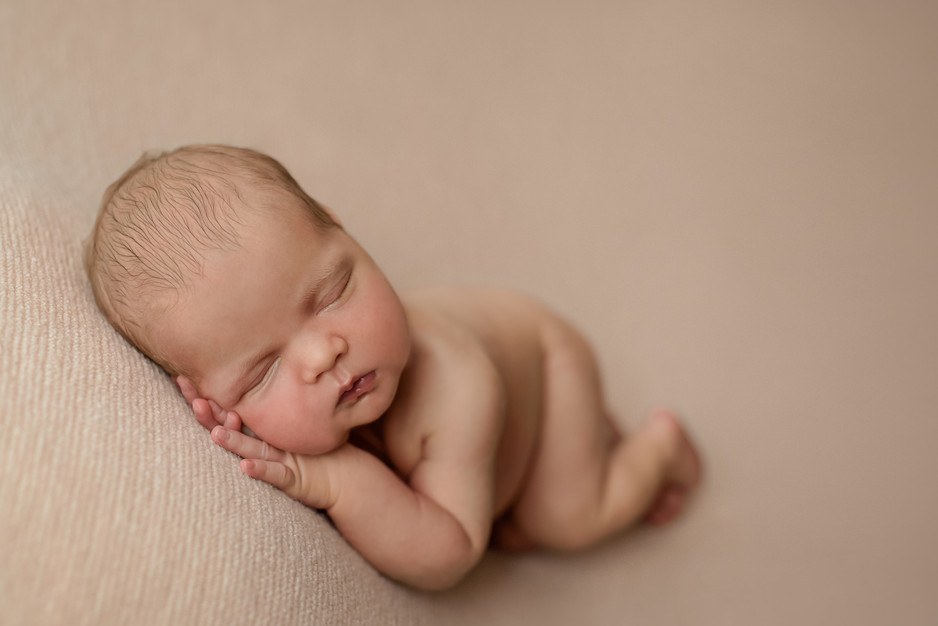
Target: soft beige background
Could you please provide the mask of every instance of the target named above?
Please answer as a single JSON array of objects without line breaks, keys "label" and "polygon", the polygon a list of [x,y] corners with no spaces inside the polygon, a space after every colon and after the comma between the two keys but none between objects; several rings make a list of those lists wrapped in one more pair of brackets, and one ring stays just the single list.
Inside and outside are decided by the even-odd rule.
[{"label": "soft beige background", "polygon": [[[288,590],[298,607],[311,593],[329,606],[298,619],[401,623],[447,618],[455,623],[648,624],[938,624],[938,294],[938,4],[931,2],[554,1],[402,2],[58,2],[2,0],[0,4],[0,160],[6,191],[46,200],[40,212],[59,225],[47,241],[65,250],[60,259],[72,288],[83,280],[74,260],[103,188],[144,150],[211,140],[257,147],[279,157],[314,196],[334,208],[399,286],[444,282],[508,285],[534,293],[577,321],[598,347],[612,403],[625,425],[663,404],[682,412],[704,450],[708,481],[686,517],[668,529],[640,531],[584,555],[489,556],[460,589],[426,598],[369,577],[367,565],[354,566],[371,590],[343,597],[341,579],[320,581],[339,595],[323,597],[321,587]],[[158,475],[152,494],[189,483],[199,499],[226,489],[245,502],[192,509],[118,494],[128,520],[144,533],[153,510],[211,523],[273,500],[302,529],[306,513],[238,481],[229,458],[210,449],[168,384],[130,352],[133,368],[109,372],[164,400],[141,425],[129,392],[117,408],[108,399],[66,422],[93,446],[97,427],[124,451],[113,462]],[[0,599],[34,618],[40,607],[59,618],[67,596],[89,622],[109,598],[76,582],[83,565],[101,577],[104,536],[82,543],[83,532],[68,539],[82,548],[61,558],[76,576],[43,582],[59,558],[25,529],[74,492],[99,506],[96,481],[78,465],[49,476],[70,476],[70,487],[54,486],[55,499],[6,499]],[[34,477],[31,466],[77,448],[48,422],[35,455],[19,407],[57,392],[56,366],[22,377],[13,358],[4,356],[0,424],[3,483]],[[261,586],[267,600],[278,596],[232,567],[224,580],[165,582],[173,572],[192,577],[244,545],[200,543],[198,568],[178,549],[169,563],[145,552],[169,602],[188,608]],[[264,537],[282,549],[309,548],[321,559],[354,559],[335,538],[278,537],[276,528]],[[113,340],[93,319],[86,293],[76,290],[64,321],[78,338],[89,329]],[[107,388],[96,359],[74,358],[67,380]],[[42,270],[19,251],[8,274],[42,285]],[[9,356],[30,318],[7,318],[2,348]],[[183,541],[192,527],[165,524],[148,541]],[[20,588],[11,562],[29,570],[32,582]],[[131,553],[136,542],[119,534],[109,537]],[[196,465],[173,466],[179,449]],[[29,212],[14,202],[3,220]],[[239,616],[253,623],[269,606]],[[145,579],[133,588],[145,597],[151,587]]]}]

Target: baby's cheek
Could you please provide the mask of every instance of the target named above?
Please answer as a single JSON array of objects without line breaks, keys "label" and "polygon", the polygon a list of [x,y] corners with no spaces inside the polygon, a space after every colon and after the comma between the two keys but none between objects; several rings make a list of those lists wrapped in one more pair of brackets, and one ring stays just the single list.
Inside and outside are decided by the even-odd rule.
[{"label": "baby's cheek", "polygon": [[[243,414],[238,414],[241,419],[242,433],[258,438],[262,438],[260,434],[258,434],[258,425],[251,417]],[[259,429],[263,432],[263,427]]]},{"label": "baby's cheek", "polygon": [[239,407],[236,411],[241,419],[242,425],[242,431],[251,436],[266,440],[263,433],[270,431],[269,419],[265,416],[270,414],[264,410],[263,405],[240,403]]},{"label": "baby's cheek", "polygon": [[252,435],[279,449],[289,451],[295,446],[296,434],[295,429],[291,427],[296,407],[290,408],[289,403],[273,403],[268,401],[256,404],[244,409],[245,413],[241,417],[244,430],[250,430]]}]

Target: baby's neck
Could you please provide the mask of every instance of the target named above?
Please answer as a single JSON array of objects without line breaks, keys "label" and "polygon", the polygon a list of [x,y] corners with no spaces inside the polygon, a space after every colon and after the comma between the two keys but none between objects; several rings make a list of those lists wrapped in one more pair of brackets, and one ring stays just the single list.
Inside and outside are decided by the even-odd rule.
[{"label": "baby's neck", "polygon": [[373,455],[386,464],[390,466],[390,462],[384,441],[383,430],[384,432],[384,417],[383,415],[375,421],[355,428],[350,431],[349,438],[349,443]]}]

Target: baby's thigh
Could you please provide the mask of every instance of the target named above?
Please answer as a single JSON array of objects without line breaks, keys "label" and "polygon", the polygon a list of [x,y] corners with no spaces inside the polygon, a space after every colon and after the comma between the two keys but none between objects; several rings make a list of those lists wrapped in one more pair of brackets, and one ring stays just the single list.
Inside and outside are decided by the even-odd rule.
[{"label": "baby's thigh", "polygon": [[618,438],[605,406],[597,363],[591,348],[580,333],[566,322],[558,320],[549,324],[544,333],[544,397],[540,440],[533,459],[528,481],[515,508],[514,517],[518,526],[535,541],[545,542],[548,537],[537,537],[552,528],[575,526],[579,517],[590,515],[600,492],[611,446]]}]

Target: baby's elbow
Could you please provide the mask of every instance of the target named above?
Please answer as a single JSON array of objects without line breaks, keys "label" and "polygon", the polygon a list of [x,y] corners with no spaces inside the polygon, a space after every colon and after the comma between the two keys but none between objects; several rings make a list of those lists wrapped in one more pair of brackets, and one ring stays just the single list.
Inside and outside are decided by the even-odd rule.
[{"label": "baby's elbow", "polygon": [[455,587],[475,565],[477,561],[470,563],[446,563],[447,567],[437,568],[421,572],[411,580],[402,581],[412,586],[421,590],[434,592],[439,591],[443,591]]},{"label": "baby's elbow", "polygon": [[454,587],[477,565],[485,551],[485,545],[475,544],[466,536],[446,549],[441,550],[423,566],[412,572],[409,580],[404,580],[407,584],[426,591],[441,591]]}]

